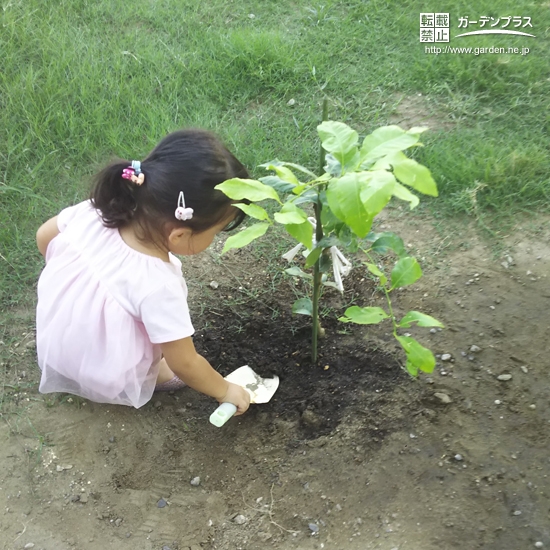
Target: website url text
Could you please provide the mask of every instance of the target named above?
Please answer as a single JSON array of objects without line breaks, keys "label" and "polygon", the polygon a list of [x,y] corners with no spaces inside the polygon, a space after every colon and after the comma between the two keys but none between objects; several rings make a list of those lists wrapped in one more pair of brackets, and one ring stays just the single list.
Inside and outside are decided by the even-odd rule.
[{"label": "website url text", "polygon": [[530,48],[522,47],[523,48],[513,47],[493,47],[495,46],[487,47],[453,47],[446,45],[445,47],[429,46],[425,46],[425,53],[437,55],[444,54],[468,54],[477,56],[484,54],[513,54],[528,55],[530,51]]}]

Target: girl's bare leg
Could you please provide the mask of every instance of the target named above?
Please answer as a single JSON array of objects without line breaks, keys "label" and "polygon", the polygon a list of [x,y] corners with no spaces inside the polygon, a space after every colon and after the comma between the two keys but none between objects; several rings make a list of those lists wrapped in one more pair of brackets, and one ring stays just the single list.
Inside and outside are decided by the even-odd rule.
[{"label": "girl's bare leg", "polygon": [[175,375],[173,371],[169,368],[164,358],[163,357],[159,363],[160,368],[159,369],[159,373],[157,379],[156,384],[160,384],[172,380]]}]

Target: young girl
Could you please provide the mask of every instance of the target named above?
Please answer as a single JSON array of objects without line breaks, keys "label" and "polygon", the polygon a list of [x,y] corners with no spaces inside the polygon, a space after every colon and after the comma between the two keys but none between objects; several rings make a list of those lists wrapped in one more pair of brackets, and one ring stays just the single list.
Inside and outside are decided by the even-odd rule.
[{"label": "young girl", "polygon": [[213,134],[200,130],[183,130],[168,134],[142,162],[116,161],[97,174],[90,200],[65,209],[41,226],[37,233],[37,246],[47,262],[38,283],[37,328],[37,353],[42,375],[39,389],[42,393],[68,392],[97,402],[141,406],[150,400],[155,390],[177,389],[186,385],[218,400],[235,404],[239,415],[249,407],[249,394],[240,386],[227,382],[195,349],[191,336],[194,332],[187,303],[187,288],[181,272],[181,263],[174,255],[191,255],[206,250],[217,233],[237,228],[245,215],[221,192],[213,187],[231,177],[248,178],[246,169]]}]

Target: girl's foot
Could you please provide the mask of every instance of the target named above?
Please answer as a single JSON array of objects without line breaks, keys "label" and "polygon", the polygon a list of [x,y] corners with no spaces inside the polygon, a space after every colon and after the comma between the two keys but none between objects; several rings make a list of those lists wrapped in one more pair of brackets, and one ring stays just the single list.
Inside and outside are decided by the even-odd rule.
[{"label": "girl's foot", "polygon": [[172,391],[181,389],[187,385],[175,375],[174,375],[172,379],[156,385],[155,387],[155,391]]}]

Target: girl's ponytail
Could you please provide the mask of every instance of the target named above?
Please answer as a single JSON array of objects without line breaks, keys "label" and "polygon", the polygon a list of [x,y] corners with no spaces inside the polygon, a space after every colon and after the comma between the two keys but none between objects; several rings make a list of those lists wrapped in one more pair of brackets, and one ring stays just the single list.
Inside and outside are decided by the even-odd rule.
[{"label": "girl's ponytail", "polygon": [[[128,224],[132,224],[140,241],[153,243],[162,249],[166,248],[166,227],[186,227],[194,233],[200,233],[219,224],[227,219],[225,230],[235,229],[244,218],[244,212],[232,206],[233,201],[215,187],[219,184],[234,177],[248,179],[248,173],[246,169],[214,134],[200,129],[177,130],[165,137],[140,163],[117,159],[97,174],[90,199],[107,227],[120,229]],[[183,195],[186,209],[193,211],[191,217],[181,218],[176,213]]]},{"label": "girl's ponytail", "polygon": [[133,219],[138,204],[136,196],[139,190],[139,186],[122,177],[123,170],[129,167],[131,163],[124,160],[116,160],[106,167],[96,175],[90,198],[93,205],[99,212],[106,227],[115,228],[119,228],[125,225]]}]

